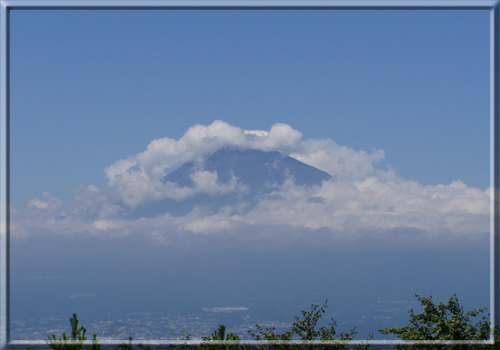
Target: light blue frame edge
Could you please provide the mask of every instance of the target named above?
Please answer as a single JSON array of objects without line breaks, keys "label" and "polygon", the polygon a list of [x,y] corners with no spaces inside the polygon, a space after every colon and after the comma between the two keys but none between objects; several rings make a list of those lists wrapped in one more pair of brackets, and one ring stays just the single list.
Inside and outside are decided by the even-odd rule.
[{"label": "light blue frame edge", "polygon": [[[9,282],[10,278],[9,257],[9,97],[9,12],[13,9],[109,9],[117,8],[142,9],[194,8],[269,9],[273,8],[364,9],[398,9],[402,10],[421,9],[439,9],[490,10],[490,183],[492,190],[490,225],[490,319],[492,332],[489,341],[462,342],[464,341],[449,341],[448,344],[493,344],[494,340],[493,328],[500,325],[499,275],[500,270],[500,173],[499,151],[500,125],[500,17],[499,8],[500,0],[373,0],[277,0],[273,1],[261,0],[143,0],[104,0],[100,1],[84,0],[17,0],[10,1],[0,0],[0,350],[8,348],[47,347],[46,340],[29,341],[11,340],[9,329]],[[353,346],[363,344],[387,348],[394,348],[398,345],[410,343],[399,341],[387,341],[367,340],[348,342]],[[140,344],[162,346],[186,344],[199,344],[199,341],[166,341],[145,340],[132,342],[136,345]],[[116,347],[122,340],[99,342],[104,347]],[[410,344],[438,344],[432,341],[415,341]],[[263,342],[241,342],[256,345]],[[328,342],[313,342],[323,344]]]}]

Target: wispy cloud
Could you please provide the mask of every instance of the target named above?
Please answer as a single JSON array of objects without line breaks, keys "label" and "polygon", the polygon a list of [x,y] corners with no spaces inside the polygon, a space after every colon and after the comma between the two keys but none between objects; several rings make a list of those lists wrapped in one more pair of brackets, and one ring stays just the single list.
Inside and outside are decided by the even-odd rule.
[{"label": "wispy cloud", "polygon": [[237,312],[241,311],[245,311],[249,310],[249,308],[241,306],[239,307],[217,307],[207,308],[203,308],[203,311],[215,313],[221,313],[219,312],[228,313]]}]

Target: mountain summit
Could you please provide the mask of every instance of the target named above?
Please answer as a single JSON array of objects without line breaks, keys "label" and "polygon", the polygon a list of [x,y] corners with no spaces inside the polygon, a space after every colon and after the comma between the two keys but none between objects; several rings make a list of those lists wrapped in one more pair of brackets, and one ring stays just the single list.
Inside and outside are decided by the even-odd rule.
[{"label": "mountain summit", "polygon": [[189,162],[184,164],[180,167],[163,178],[163,182],[172,182],[184,187],[193,187],[193,181],[190,176],[193,173],[198,170],[203,170],[217,173],[219,184],[228,183],[233,176],[237,178],[239,182],[250,187],[252,193],[258,193],[267,192],[271,187],[283,184],[287,178],[293,178],[296,185],[311,185],[320,184],[324,180],[328,180],[332,177],[325,172],[301,162],[289,156],[285,156],[278,152],[267,152],[258,150],[238,149],[225,148],[216,152],[200,163],[194,162]]},{"label": "mountain summit", "polygon": [[[260,196],[269,194],[288,179],[293,179],[295,184],[308,186],[320,185],[322,181],[332,179],[329,174],[316,168],[303,163],[289,156],[285,156],[278,152],[267,152],[258,150],[246,149],[224,148],[214,153],[204,160],[187,162],[161,179],[164,184],[173,183],[184,189],[193,189],[193,193],[182,198],[166,198],[158,202],[138,208],[128,214],[131,218],[152,217],[168,213],[175,216],[187,215],[195,207],[204,208],[205,212],[215,213],[221,208],[225,207],[242,208],[241,203],[249,211],[259,200]],[[193,179],[198,171],[207,171],[217,174],[217,186],[226,187],[230,190],[216,193],[211,193],[204,188],[200,191],[196,190],[196,185]],[[240,191],[234,190],[235,181],[246,190]]]}]

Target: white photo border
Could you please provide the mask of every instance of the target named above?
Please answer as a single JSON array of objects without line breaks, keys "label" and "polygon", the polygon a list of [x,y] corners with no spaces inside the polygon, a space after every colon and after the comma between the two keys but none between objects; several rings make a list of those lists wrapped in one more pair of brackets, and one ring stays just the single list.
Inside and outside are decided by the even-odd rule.
[{"label": "white photo border", "polygon": [[[23,341],[10,339],[10,300],[9,296],[10,266],[9,246],[10,240],[9,227],[10,223],[9,166],[10,162],[9,141],[10,100],[9,89],[9,53],[10,11],[22,9],[36,10],[65,9],[93,9],[97,10],[116,9],[242,9],[320,9],[385,10],[490,10],[490,183],[493,193],[490,205],[490,315],[491,332],[489,341],[418,341],[408,342],[397,340],[368,340],[343,342],[339,341],[310,341],[305,343],[301,341],[240,341],[239,345],[250,345],[305,344],[326,345],[345,344],[352,346],[365,344],[379,348],[395,348],[399,345],[436,345],[440,344],[457,345],[494,345],[493,330],[500,325],[499,275],[500,271],[500,164],[499,160],[500,116],[500,17],[499,8],[500,0],[306,0],[217,0],[105,0],[101,1],[83,0],[0,0],[0,349],[29,348],[49,348],[46,340]],[[149,340],[132,341],[132,345],[143,345],[163,348],[181,345],[200,345],[200,340],[179,341]],[[98,341],[102,348],[116,348],[123,340]],[[229,346],[230,341],[210,341],[215,345],[221,343]],[[90,345],[92,340],[83,343]]]}]

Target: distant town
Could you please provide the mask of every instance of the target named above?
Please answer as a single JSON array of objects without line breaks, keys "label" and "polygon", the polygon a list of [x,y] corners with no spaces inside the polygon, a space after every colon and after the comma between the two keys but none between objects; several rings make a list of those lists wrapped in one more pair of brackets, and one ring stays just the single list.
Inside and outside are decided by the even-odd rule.
[{"label": "distant town", "polygon": [[[220,323],[216,318],[208,318],[195,315],[179,316],[170,315],[164,316],[147,313],[129,313],[126,318],[104,321],[93,321],[87,322],[81,318],[80,323],[86,327],[89,340],[95,332],[99,340],[128,340],[129,335],[138,340],[180,340],[187,329],[194,340],[210,334],[217,328]],[[45,340],[48,334],[55,334],[60,335],[65,332],[69,333],[69,315],[67,319],[55,318],[33,318],[25,320],[12,320],[11,325],[11,338],[15,340]],[[244,337],[255,325],[249,321],[244,322],[230,327],[230,331]],[[277,331],[285,331],[289,329],[290,324],[278,321],[262,323],[263,327],[275,327]]]},{"label": "distant town", "polygon": [[[243,339],[249,339],[248,330],[255,330],[255,319],[246,312],[225,312],[211,313],[205,308],[203,312],[184,315],[180,315],[148,312],[140,313],[128,313],[125,317],[114,319],[89,320],[79,314],[80,324],[87,328],[87,335],[89,340],[95,332],[99,340],[128,340],[130,335],[136,340],[181,340],[187,329],[192,339],[199,339],[203,336],[210,335],[221,324],[227,325],[229,331],[238,335]],[[393,326],[397,326],[407,321],[408,315],[407,308],[418,308],[418,303],[414,300],[379,300],[376,306],[369,308],[362,308],[351,313],[348,317],[334,316],[337,331],[349,331],[355,327],[358,332],[356,339],[365,339],[371,331],[376,339],[386,339],[391,338],[378,333],[378,329]],[[69,314],[67,318],[45,317],[36,317],[11,320],[11,340],[46,340],[48,334],[55,334],[70,333]],[[294,321],[293,317],[288,323],[281,320],[270,320],[256,321],[265,328],[275,327],[276,332],[285,332],[290,330],[290,323]],[[320,323],[325,325],[331,321],[332,314],[326,314]],[[300,310],[295,313],[299,316]]]}]

